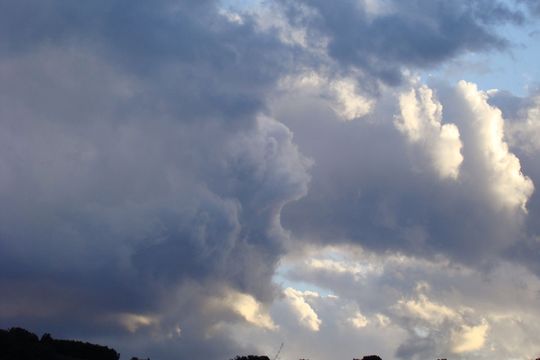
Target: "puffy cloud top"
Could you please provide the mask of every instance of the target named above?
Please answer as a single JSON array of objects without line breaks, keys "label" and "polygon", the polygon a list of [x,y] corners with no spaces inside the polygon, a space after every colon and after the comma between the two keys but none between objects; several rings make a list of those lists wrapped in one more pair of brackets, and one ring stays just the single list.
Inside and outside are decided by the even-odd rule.
[{"label": "puffy cloud top", "polygon": [[463,160],[461,153],[462,144],[459,137],[459,129],[453,124],[441,124],[442,118],[442,105],[434,100],[432,90],[424,85],[417,90],[412,89],[409,93],[402,94],[399,99],[401,116],[396,119],[396,125],[400,131],[404,132],[413,143],[421,143],[430,156],[437,171],[442,178],[448,177],[453,179],[457,179],[459,174],[459,168]]},{"label": "puffy cloud top", "polygon": [[509,151],[508,146],[504,138],[504,121],[500,110],[489,105],[487,101],[487,94],[478,90],[476,85],[463,81],[458,84],[458,93],[463,99],[463,126],[467,128],[474,143],[474,153],[478,154],[471,159],[483,171],[492,193],[499,206],[512,209],[517,207],[526,212],[526,204],[534,189],[534,185],[531,179],[522,174],[519,159]]}]

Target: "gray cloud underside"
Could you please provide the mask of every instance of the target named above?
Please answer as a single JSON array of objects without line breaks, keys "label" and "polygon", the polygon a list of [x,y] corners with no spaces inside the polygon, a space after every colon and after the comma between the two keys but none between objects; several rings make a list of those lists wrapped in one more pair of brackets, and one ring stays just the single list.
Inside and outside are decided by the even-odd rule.
[{"label": "gray cloud underside", "polygon": [[367,2],[346,0],[335,3],[315,0],[295,1],[282,0],[282,2],[292,23],[306,27],[308,33],[313,40],[322,37],[328,37],[328,54],[342,65],[360,68],[389,84],[396,84],[402,82],[402,71],[406,68],[417,68],[433,66],[462,53],[504,48],[510,45],[508,41],[492,30],[494,25],[504,23],[522,23],[525,15],[497,1],[431,1],[427,0],[378,2],[380,9],[370,11]]}]

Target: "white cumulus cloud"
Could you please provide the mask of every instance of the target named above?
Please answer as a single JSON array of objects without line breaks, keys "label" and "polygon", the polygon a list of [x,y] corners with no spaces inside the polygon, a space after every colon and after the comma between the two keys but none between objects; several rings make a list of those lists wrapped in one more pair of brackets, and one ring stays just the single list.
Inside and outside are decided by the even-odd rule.
[{"label": "white cumulus cloud", "polygon": [[347,77],[333,76],[328,75],[321,72],[309,71],[296,75],[287,76],[280,81],[281,88],[288,91],[300,92],[305,95],[326,100],[327,104],[342,120],[349,121],[362,117],[368,114],[372,111],[375,104],[374,99],[362,92],[352,76]]},{"label": "white cumulus cloud", "polygon": [[396,117],[395,123],[397,128],[406,135],[410,142],[418,146],[427,153],[432,162],[435,169],[441,178],[447,178],[458,179],[460,166],[463,161],[461,151],[462,145],[459,130],[455,124],[442,124],[442,112],[443,108],[440,102],[435,99],[433,92],[429,87],[423,85],[418,88],[402,94],[399,99],[400,111],[400,115]]},{"label": "white cumulus cloud", "polygon": [[461,128],[468,133],[468,140],[464,146],[471,148],[468,152],[472,157],[471,162],[476,171],[480,170],[484,173],[477,175],[485,177],[486,186],[490,191],[498,207],[505,209],[521,208],[525,212],[527,202],[534,190],[534,185],[531,179],[522,173],[520,161],[517,156],[510,152],[504,136],[504,121],[501,111],[497,108],[490,106],[487,101],[488,94],[479,90],[475,84],[462,81],[458,84],[457,93],[463,102],[464,110]]},{"label": "white cumulus cloud", "polygon": [[235,313],[243,318],[248,323],[258,327],[270,330],[276,330],[277,327],[269,314],[263,305],[256,300],[252,295],[229,289],[222,296],[209,299],[207,306],[211,309],[215,310],[226,309]]},{"label": "white cumulus cloud", "polygon": [[313,292],[310,292],[306,295],[304,292],[288,287],[283,292],[287,300],[289,306],[292,311],[297,317],[299,322],[305,327],[312,331],[316,332],[320,330],[321,321],[318,316],[318,315],[306,300],[305,297],[308,296],[313,296]]},{"label": "white cumulus cloud", "polygon": [[456,353],[461,353],[473,351],[481,349],[484,346],[489,328],[489,326],[485,320],[480,325],[474,326],[463,325],[459,330],[454,332],[452,337],[453,343],[453,351]]}]

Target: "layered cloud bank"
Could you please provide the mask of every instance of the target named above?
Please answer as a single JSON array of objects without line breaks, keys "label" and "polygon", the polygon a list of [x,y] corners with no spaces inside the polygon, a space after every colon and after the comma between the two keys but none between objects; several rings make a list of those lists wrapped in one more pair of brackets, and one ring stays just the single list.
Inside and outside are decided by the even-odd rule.
[{"label": "layered cloud bank", "polygon": [[317,342],[312,343],[313,333],[305,327],[295,327],[277,315],[281,302],[274,304],[275,317],[281,321],[282,329],[292,348],[288,354],[295,354],[302,350],[307,358],[343,357],[375,348],[383,358],[418,359],[443,357],[471,359],[506,358],[534,358],[539,350],[534,338],[538,327],[537,294],[540,284],[538,278],[519,265],[503,262],[486,272],[479,272],[469,267],[457,265],[442,258],[427,260],[401,255],[378,255],[348,247],[325,247],[327,248],[308,251],[301,255],[287,256],[279,277],[291,286],[305,287],[307,283],[315,290],[306,299],[320,321]]},{"label": "layered cloud bank", "polygon": [[488,358],[531,357],[540,350],[530,337],[538,329],[535,296],[538,286],[540,243],[540,200],[534,186],[540,181],[537,94],[519,98],[507,92],[483,89],[471,82],[422,81],[421,73],[465,54],[512,49],[513,41],[496,30],[498,25],[518,28],[535,20],[536,6],[530,2],[468,1],[342,1],[332,5],[324,1],[226,2],[185,0],[64,2],[31,0],[19,2],[0,1],[0,191],[0,325],[87,339],[158,359],[196,358],[225,359],[242,352],[274,352],[285,339],[284,357],[350,358],[364,352],[380,353],[386,358]]}]

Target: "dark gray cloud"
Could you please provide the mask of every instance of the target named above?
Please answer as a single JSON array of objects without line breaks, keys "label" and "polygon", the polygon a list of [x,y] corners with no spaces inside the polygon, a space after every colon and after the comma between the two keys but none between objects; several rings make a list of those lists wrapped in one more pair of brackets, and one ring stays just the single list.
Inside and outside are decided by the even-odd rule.
[{"label": "dark gray cloud", "polygon": [[[156,105],[150,101],[161,98],[161,106],[173,107],[169,110],[216,118],[225,117],[230,121],[248,118],[262,107],[261,96],[268,85],[273,83],[288,63],[289,56],[284,47],[274,36],[255,31],[253,23],[247,17],[244,24],[235,24],[218,14],[214,0],[200,2],[161,0],[152,4],[142,1],[98,1],[83,6],[67,1],[25,1],[16,3],[2,2],[3,31],[2,42],[4,56],[11,56],[34,50],[39,47],[54,46],[65,48],[81,46],[100,54],[108,61],[144,80],[148,95],[153,95],[154,99],[139,104],[145,107]],[[193,121],[195,117],[184,116],[182,121]]]},{"label": "dark gray cloud", "polygon": [[282,1],[291,22],[306,28],[309,35],[316,40],[322,37],[328,38],[328,53],[342,65],[357,67],[389,84],[396,84],[402,81],[402,72],[406,67],[419,68],[431,67],[463,53],[505,48],[510,43],[496,32],[492,25],[507,23],[521,23],[524,19],[524,15],[498,1],[434,1],[424,0],[379,2],[372,6],[367,2],[350,0],[331,3],[316,0],[294,1]]},{"label": "dark gray cloud", "polygon": [[[280,226],[279,214],[284,204],[303,195],[307,188],[309,163],[292,142],[292,134],[283,124],[262,115],[266,94],[286,68],[288,49],[271,34],[258,31],[248,17],[243,24],[234,23],[218,12],[215,2],[172,1],[146,2],[107,1],[79,4],[68,1],[25,1],[17,3],[1,2],[2,46],[0,53],[1,104],[0,117],[1,143],[0,170],[0,252],[1,292],[11,294],[1,299],[0,326],[20,325],[62,336],[96,338],[99,333],[119,340],[132,326],[154,329],[162,335],[178,324],[182,330],[181,344],[158,354],[164,359],[188,353],[217,358],[236,347],[231,340],[207,340],[206,331],[223,319],[229,319],[231,311],[206,316],[200,307],[208,296],[218,296],[228,289],[253,295],[258,301],[267,302],[275,296],[271,278],[288,234]],[[159,341],[150,336],[144,344],[152,353],[137,355],[154,357]],[[191,291],[187,283],[207,287],[207,292]],[[189,294],[189,302],[176,293],[180,289]],[[169,327],[163,319],[168,315],[173,319]],[[168,302],[176,298],[175,307]]]}]

